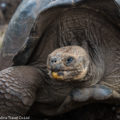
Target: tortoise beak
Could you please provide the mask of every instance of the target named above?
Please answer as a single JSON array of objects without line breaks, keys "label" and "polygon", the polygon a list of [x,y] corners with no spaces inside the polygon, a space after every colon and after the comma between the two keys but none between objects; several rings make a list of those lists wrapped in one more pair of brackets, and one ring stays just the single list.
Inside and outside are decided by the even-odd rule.
[{"label": "tortoise beak", "polygon": [[56,72],[52,72],[52,77],[55,79],[63,79],[63,76],[61,76]]},{"label": "tortoise beak", "polygon": [[52,77],[55,79],[63,79],[63,75],[65,74],[61,75],[63,74],[59,74],[59,72],[52,72]]}]

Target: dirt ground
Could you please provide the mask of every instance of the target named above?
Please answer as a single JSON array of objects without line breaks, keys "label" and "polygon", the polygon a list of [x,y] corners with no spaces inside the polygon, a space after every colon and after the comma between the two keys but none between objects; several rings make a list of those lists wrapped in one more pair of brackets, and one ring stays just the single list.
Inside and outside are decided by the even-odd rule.
[{"label": "dirt ground", "polygon": [[[69,113],[62,115],[54,117],[43,117],[45,116],[40,117],[40,115],[37,115],[30,118],[33,120],[120,120],[120,110],[118,105],[114,105],[102,104],[98,103],[100,104],[94,104],[88,105],[76,110],[72,111]],[[11,17],[16,9],[18,5],[22,0],[0,0],[0,41],[4,40],[3,39],[3,37],[7,27],[7,25]],[[1,41],[0,44],[1,46]]]}]

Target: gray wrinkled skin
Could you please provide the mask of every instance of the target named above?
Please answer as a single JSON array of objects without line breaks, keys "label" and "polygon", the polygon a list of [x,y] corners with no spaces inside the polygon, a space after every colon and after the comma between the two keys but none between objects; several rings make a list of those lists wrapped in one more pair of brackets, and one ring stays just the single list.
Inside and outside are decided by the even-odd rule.
[{"label": "gray wrinkled skin", "polygon": [[[31,109],[33,114],[40,113],[47,115],[55,115],[64,113],[82,106],[91,102],[101,101],[102,102],[115,102],[119,103],[120,97],[120,63],[119,65],[120,57],[120,34],[120,28],[119,24],[120,24],[118,8],[115,3],[111,0],[98,0],[97,2],[94,0],[89,1],[69,0],[58,0],[54,1],[48,0],[24,0],[16,12],[11,21],[5,36],[0,55],[0,111],[0,115],[4,116],[8,115],[15,116],[20,115],[24,115]],[[83,82],[78,81],[72,82],[59,81],[55,79],[50,78],[48,74],[46,63],[48,55],[56,49],[61,47],[68,46],[72,46],[75,45],[80,46],[86,50],[90,59],[90,66],[88,72],[84,78]]]}]

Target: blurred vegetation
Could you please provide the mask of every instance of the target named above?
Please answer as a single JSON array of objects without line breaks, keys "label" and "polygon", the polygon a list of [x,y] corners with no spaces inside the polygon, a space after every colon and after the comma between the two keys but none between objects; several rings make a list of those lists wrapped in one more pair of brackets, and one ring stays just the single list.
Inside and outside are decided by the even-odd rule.
[{"label": "blurred vegetation", "polygon": [[0,0],[0,46],[1,48],[2,43],[5,33],[6,30],[9,22],[17,7],[22,0]]},{"label": "blurred vegetation", "polygon": [[0,49],[2,44],[2,43],[5,33],[7,29],[7,26],[9,25],[1,25],[0,28]]}]

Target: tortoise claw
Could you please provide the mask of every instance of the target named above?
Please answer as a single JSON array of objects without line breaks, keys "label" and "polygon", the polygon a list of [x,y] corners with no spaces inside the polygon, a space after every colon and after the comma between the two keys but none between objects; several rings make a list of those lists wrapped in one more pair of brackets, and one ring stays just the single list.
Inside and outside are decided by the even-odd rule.
[{"label": "tortoise claw", "polygon": [[95,86],[97,87],[93,88],[93,96],[90,96],[94,98],[92,99],[99,100],[105,100],[112,96],[113,92],[114,91],[106,86],[98,85],[100,86]]}]

